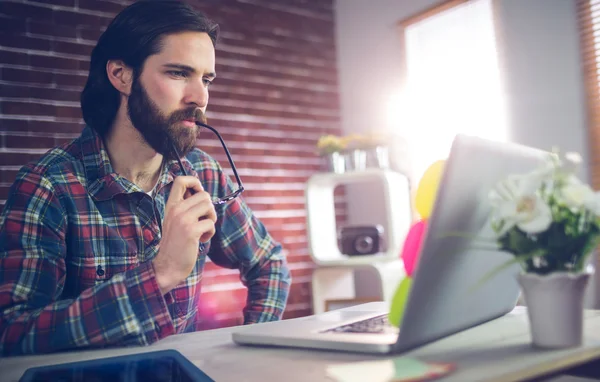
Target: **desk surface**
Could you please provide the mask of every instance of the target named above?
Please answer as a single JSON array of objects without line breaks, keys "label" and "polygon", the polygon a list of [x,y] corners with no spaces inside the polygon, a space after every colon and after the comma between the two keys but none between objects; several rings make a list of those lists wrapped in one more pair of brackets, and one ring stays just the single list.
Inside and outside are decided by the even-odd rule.
[{"label": "desk surface", "polygon": [[[391,359],[399,356],[375,356],[325,351],[310,351],[295,349],[246,347],[235,345],[230,338],[234,327],[172,336],[146,347],[112,349],[33,356],[0,358],[0,381],[18,381],[26,369],[31,367],[167,349],[176,349],[216,381],[250,381],[281,380],[283,376],[286,381],[332,381],[327,375],[327,368],[331,365],[362,361]],[[506,381],[521,380],[600,358],[600,311],[587,311],[585,321],[585,341],[582,347],[564,350],[538,350],[531,347],[526,309],[519,307],[501,318],[446,338],[404,354],[425,361],[457,363],[457,370],[439,381]],[[368,310],[372,310],[375,303],[370,303]]]}]

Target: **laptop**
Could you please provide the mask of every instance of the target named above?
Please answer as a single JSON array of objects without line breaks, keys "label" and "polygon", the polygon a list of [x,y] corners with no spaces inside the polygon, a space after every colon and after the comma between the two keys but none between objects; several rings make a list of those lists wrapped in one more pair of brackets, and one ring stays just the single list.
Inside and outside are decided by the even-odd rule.
[{"label": "laptop", "polygon": [[[388,304],[372,304],[377,310],[362,306],[300,318],[240,327],[232,333],[233,341],[238,344],[295,347],[378,354],[401,353],[500,317],[511,311],[516,305],[520,291],[516,276],[520,270],[516,264],[502,270],[484,282],[483,276],[513,257],[497,250],[490,244],[483,250],[481,242],[473,237],[493,238],[493,232],[489,225],[489,213],[488,192],[507,175],[528,172],[540,166],[547,156],[547,152],[513,143],[498,142],[465,135],[457,135],[453,142],[440,182],[435,204],[428,222],[428,228],[423,240],[418,264],[413,275],[413,279],[400,328],[391,327],[387,322]],[[450,234],[457,232],[464,233],[465,238]]]}]

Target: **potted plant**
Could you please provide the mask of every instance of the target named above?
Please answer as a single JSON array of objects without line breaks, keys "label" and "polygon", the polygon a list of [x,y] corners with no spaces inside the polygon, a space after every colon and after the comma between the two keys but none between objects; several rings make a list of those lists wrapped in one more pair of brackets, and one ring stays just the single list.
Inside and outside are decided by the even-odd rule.
[{"label": "potted plant", "polygon": [[390,167],[389,154],[389,149],[388,145],[391,140],[391,136],[388,134],[377,132],[371,132],[365,136],[364,147],[367,153],[367,167],[388,168]]},{"label": "potted plant", "polygon": [[555,152],[549,156],[544,166],[528,174],[510,176],[498,184],[489,194],[492,210],[491,220],[496,242],[500,249],[514,256],[510,263],[519,263],[523,270],[518,279],[527,306],[533,345],[544,348],[561,348],[579,346],[582,340],[584,294],[591,272],[587,266],[589,258],[597,246],[600,235],[600,195],[578,179],[576,173],[581,161],[579,154],[569,153],[562,157]]},{"label": "potted plant", "polygon": [[366,155],[365,146],[366,138],[360,134],[354,133],[343,137],[342,139],[345,145],[345,150],[344,150],[346,162],[346,170],[364,170],[366,167]]},{"label": "potted plant", "polygon": [[324,158],[327,171],[331,171],[337,173],[343,173],[345,170],[345,161],[342,152],[346,147],[346,143],[344,139],[335,135],[322,135],[317,142],[317,151],[320,156]]}]

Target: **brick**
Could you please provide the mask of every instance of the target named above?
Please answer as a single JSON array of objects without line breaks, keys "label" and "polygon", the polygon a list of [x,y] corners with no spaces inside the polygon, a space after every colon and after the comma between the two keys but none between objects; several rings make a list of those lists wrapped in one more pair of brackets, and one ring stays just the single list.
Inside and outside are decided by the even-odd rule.
[{"label": "brick", "polygon": [[19,48],[26,47],[30,49],[45,51],[49,51],[51,48],[51,41],[43,39],[32,37],[27,37],[22,35],[18,35],[14,33],[0,32],[0,46],[15,48]]},{"label": "brick", "polygon": [[31,121],[29,125],[32,131],[57,131],[63,133],[76,134],[80,134],[83,129],[83,121],[79,122],[71,122],[67,123],[65,122],[61,122]]},{"label": "brick", "polygon": [[18,171],[19,170],[0,170],[0,181],[3,183],[8,184],[12,184],[16,178]]},{"label": "brick", "polygon": [[1,86],[0,87],[0,97],[23,98],[28,98],[62,101],[80,102],[80,91],[74,91],[50,88],[30,86],[25,86],[22,84],[6,84]]},{"label": "brick", "polygon": [[[221,84],[233,88],[243,86],[243,89],[247,92],[255,89],[259,93],[265,93],[280,97],[282,100],[296,104],[298,98],[312,98],[312,104],[319,104],[330,107],[336,108],[339,102],[337,93],[330,91],[318,91],[301,88],[286,87],[265,83],[252,82],[248,80],[231,79],[222,77],[218,77],[215,85],[212,90],[217,91]],[[320,85],[317,82],[313,85]],[[269,76],[263,76],[265,79]]]},{"label": "brick", "polygon": [[103,32],[104,28],[94,27],[84,26],[80,26],[77,28],[79,37],[86,40],[90,40],[96,42],[97,42]]},{"label": "brick", "polygon": [[298,92],[278,90],[263,89],[258,86],[252,86],[244,87],[244,92],[254,94],[243,94],[222,90],[219,78],[216,84],[211,87],[210,94],[212,99],[225,99],[230,101],[254,102],[267,104],[271,106],[281,105],[283,107],[292,105],[298,107],[316,107],[321,109],[330,111],[331,109],[336,110],[339,104],[336,96],[325,96],[313,93],[305,94]]},{"label": "brick", "polygon": [[251,197],[256,197],[260,196],[265,197],[304,197],[304,190],[260,190],[246,189],[243,194],[248,197],[253,196]]},{"label": "brick", "polygon": [[[24,120],[16,119],[0,119],[0,130],[3,131],[28,131],[28,121]],[[0,108],[0,112],[1,114],[1,110]]]},{"label": "brick", "polygon": [[256,116],[273,117],[280,118],[304,120],[304,121],[309,120],[315,122],[336,122],[340,119],[334,116],[320,115],[307,115],[306,113],[298,112],[293,112],[274,110],[267,110],[248,107],[241,107],[218,105],[213,104],[209,107],[211,111],[220,113],[237,114],[246,114]]},{"label": "brick", "polygon": [[[21,18],[15,18],[3,16],[0,16],[0,32],[15,34],[24,34],[26,31],[26,24],[25,19]],[[0,11],[2,9],[0,6]]]},{"label": "brick", "polygon": [[10,149],[11,148],[41,149],[49,149],[55,146],[55,142],[54,138],[48,137],[42,137],[14,135],[5,135],[6,148]]},{"label": "brick", "polygon": [[[288,304],[297,304],[305,302],[310,295],[310,288],[311,284],[306,282],[302,283],[292,283],[290,290],[290,297],[288,300]],[[294,272],[292,274],[293,277],[299,277],[300,275]],[[308,271],[308,275],[312,274],[312,270],[310,269],[306,271]]]},{"label": "brick", "polygon": [[54,138],[54,143],[52,147],[61,146],[61,145],[69,143],[73,141],[73,138]]},{"label": "brick", "polygon": [[34,103],[26,102],[6,101],[2,101],[0,104],[2,107],[2,113],[10,115],[27,115],[46,116],[53,115],[56,106]]},{"label": "brick", "polygon": [[58,122],[27,120],[3,118],[5,119],[0,119],[0,130],[5,131],[34,132],[58,132],[67,134],[79,134],[82,130],[82,122]]},{"label": "brick", "polygon": [[39,35],[68,38],[77,38],[76,28],[72,26],[68,25],[59,25],[51,23],[45,22],[41,22],[38,20],[32,19],[27,20],[27,28],[29,33]]},{"label": "brick", "polygon": [[[268,55],[260,53],[257,55],[248,54],[223,50],[217,45],[216,53],[217,61],[221,58],[241,60],[264,65],[281,65],[283,66],[290,65],[294,68],[315,71],[319,71],[325,73],[331,73],[337,77],[335,61],[328,61],[322,62],[322,65],[315,65],[313,59],[305,57],[293,59],[294,58],[283,55]],[[232,41],[229,48],[234,47],[245,47],[241,41]]]},{"label": "brick", "polygon": [[79,107],[58,106],[31,102],[5,101],[1,102],[3,114],[16,115],[41,116],[51,116],[61,118],[80,118],[80,111]]},{"label": "brick", "polygon": [[82,115],[80,106],[78,105],[74,107],[68,106],[66,106],[56,107],[56,113],[53,115],[59,118],[80,119],[82,119]]},{"label": "brick", "polygon": [[80,25],[97,26],[99,27],[108,25],[111,19],[111,18],[98,15],[81,13],[73,11],[56,10],[54,13],[53,18],[54,23],[61,25]]},{"label": "brick", "polygon": [[55,52],[86,56],[91,56],[93,46],[85,44],[77,43],[64,42],[60,41],[56,41],[53,43],[52,50]]},{"label": "brick", "polygon": [[2,68],[0,77],[3,81],[7,81],[21,83],[34,83],[45,84],[52,83],[54,78],[52,73],[45,72],[33,70],[18,69],[8,68]]},{"label": "brick", "polygon": [[0,200],[5,200],[8,198],[10,187],[8,186],[0,186]]},{"label": "brick", "polygon": [[4,51],[0,48],[0,63],[10,64],[15,65],[30,65],[30,55],[25,53],[18,52]]},{"label": "brick", "polygon": [[126,5],[104,0],[100,1],[101,0],[79,0],[79,9],[87,9],[97,11],[107,12],[116,14],[122,10]]},{"label": "brick", "polygon": [[0,87],[0,97],[23,98],[28,98],[30,95],[30,87],[22,86],[21,84],[15,85],[11,85],[5,84]]},{"label": "brick", "polygon": [[89,72],[90,66],[90,61],[79,61],[79,70],[83,70]]},{"label": "brick", "polygon": [[75,7],[75,0],[29,0],[29,2],[33,3],[37,3],[50,5],[54,5],[68,7]]},{"label": "brick", "polygon": [[76,75],[58,74],[54,74],[54,78],[58,86],[63,86],[78,87],[83,89],[87,80],[87,76]]},{"label": "brick", "polygon": [[52,20],[53,16],[53,10],[49,8],[33,4],[27,4],[12,2],[2,2],[2,6],[0,8],[0,15],[4,15],[13,17],[25,20],[33,15],[36,19],[43,20]]},{"label": "brick", "polygon": [[70,70],[79,70],[81,65],[81,60],[76,59],[72,58],[56,57],[34,54],[32,54],[30,58],[31,65],[35,67],[55,69]]},{"label": "brick", "polygon": [[25,153],[20,153],[0,152],[0,165],[15,166],[22,166],[32,161],[39,159],[41,156],[41,154]]}]

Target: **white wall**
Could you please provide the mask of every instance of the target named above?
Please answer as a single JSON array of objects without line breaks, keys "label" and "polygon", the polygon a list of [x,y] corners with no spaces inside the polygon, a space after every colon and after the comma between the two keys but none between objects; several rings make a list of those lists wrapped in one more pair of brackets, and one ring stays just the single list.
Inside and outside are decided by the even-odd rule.
[{"label": "white wall", "polygon": [[[500,62],[507,97],[509,132],[511,139],[517,142],[546,149],[556,145],[563,150],[579,151],[587,164],[588,158],[584,93],[576,15],[575,0],[495,0],[499,36]],[[400,87],[402,54],[397,22],[441,2],[437,0],[336,0],[336,31],[342,118],[342,125],[345,133],[366,131],[374,127],[386,126],[386,103],[390,95]],[[365,199],[365,194],[381,192],[376,188],[363,187],[351,188],[348,198],[350,224],[370,223],[383,220],[382,207]],[[586,181],[589,177],[587,166],[582,173]]]},{"label": "white wall", "polygon": [[[501,64],[505,82],[509,110],[510,132],[515,141],[549,150],[554,144],[564,150],[575,150],[581,153],[584,158],[588,159],[587,134],[585,107],[585,96],[575,1],[567,0],[499,0],[498,5],[499,30],[501,41]],[[582,173],[587,182],[589,176],[586,159],[586,167]]]},{"label": "white wall", "polygon": [[[345,133],[360,132],[389,127],[386,114],[389,98],[401,88],[401,66],[402,58],[398,21],[440,2],[440,0],[422,0],[418,1],[408,0],[336,0],[336,44],[338,52],[338,66],[341,108],[342,126]],[[384,223],[384,206],[379,202],[384,199],[380,185],[351,185],[346,188],[348,201],[348,224],[367,224]]]}]

